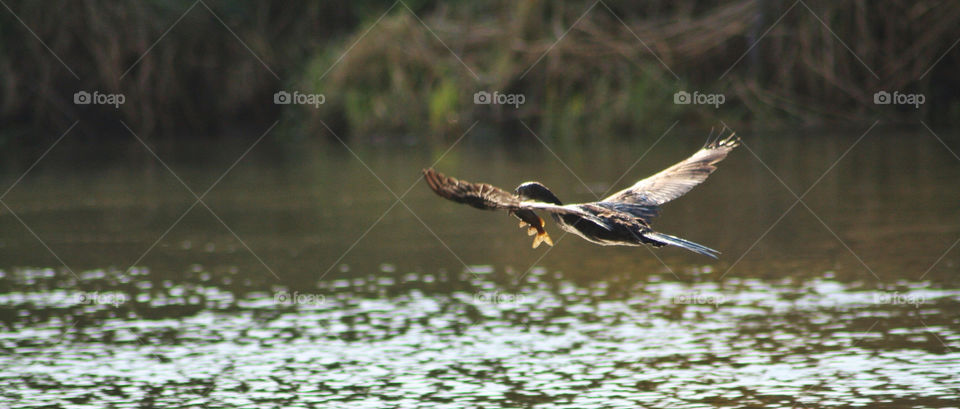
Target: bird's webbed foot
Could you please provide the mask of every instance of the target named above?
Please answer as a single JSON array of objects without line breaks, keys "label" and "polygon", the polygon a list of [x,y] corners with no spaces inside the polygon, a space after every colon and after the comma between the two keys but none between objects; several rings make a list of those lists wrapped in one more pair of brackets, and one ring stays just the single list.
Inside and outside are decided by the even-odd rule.
[{"label": "bird's webbed foot", "polygon": [[541,243],[545,243],[550,246],[554,246],[552,240],[544,228],[545,224],[544,220],[535,214],[533,211],[524,209],[513,213],[516,217],[520,219],[519,226],[521,228],[526,228],[528,236],[535,236],[532,244],[532,248],[537,248]]}]

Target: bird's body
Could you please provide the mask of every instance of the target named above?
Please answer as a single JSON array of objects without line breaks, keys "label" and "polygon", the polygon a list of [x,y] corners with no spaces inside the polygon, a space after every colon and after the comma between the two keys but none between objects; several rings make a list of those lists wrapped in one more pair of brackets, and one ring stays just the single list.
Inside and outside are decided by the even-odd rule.
[{"label": "bird's body", "polygon": [[615,210],[611,210],[599,203],[578,205],[591,213],[597,215],[609,225],[611,229],[600,228],[597,224],[586,221],[574,215],[552,215],[554,219],[563,230],[577,235],[588,241],[601,245],[626,245],[655,244],[655,242],[643,241],[643,233],[652,229],[644,220]]},{"label": "bird's body", "polygon": [[725,138],[719,138],[709,143],[689,158],[608,197],[596,202],[565,205],[545,186],[538,182],[526,182],[517,187],[515,195],[487,184],[476,184],[447,177],[431,169],[424,170],[425,178],[432,189],[438,194],[448,199],[483,209],[506,209],[521,220],[521,227],[527,226],[531,235],[536,233],[534,248],[542,241],[552,244],[545,231],[543,221],[533,210],[547,211],[563,230],[577,235],[588,241],[602,245],[623,245],[630,246],[651,245],[657,247],[672,245],[711,257],[716,258],[719,252],[705,246],[673,236],[654,231],[650,224],[651,220],[659,214],[660,205],[681,196],[703,181],[716,169],[715,165],[739,144],[739,139],[732,134]]}]

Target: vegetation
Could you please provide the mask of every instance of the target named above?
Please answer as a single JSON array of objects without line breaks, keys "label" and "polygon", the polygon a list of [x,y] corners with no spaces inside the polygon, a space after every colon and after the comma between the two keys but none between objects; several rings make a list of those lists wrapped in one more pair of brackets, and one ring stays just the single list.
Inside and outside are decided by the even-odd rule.
[{"label": "vegetation", "polygon": [[[259,2],[182,0],[109,3],[90,1],[60,3],[9,1],[10,11],[0,12],[0,114],[5,124],[41,124],[62,129],[78,118],[120,118],[136,130],[162,138],[192,132],[205,134],[239,121],[269,123],[280,114],[315,132],[330,126],[338,135],[367,136],[415,135],[419,139],[454,139],[477,121],[509,137],[532,138],[531,132],[569,140],[644,133],[667,127],[675,121],[714,123],[817,125],[886,118],[908,118],[955,125],[960,119],[958,80],[960,51],[951,48],[960,33],[960,3],[932,1],[861,2],[742,0],[730,2],[698,1],[532,1],[462,2],[406,1]],[[121,107],[73,104],[72,95],[80,89],[125,94],[127,102]],[[874,93],[883,90],[924,94],[922,107],[874,105]],[[278,89],[325,95],[322,106],[272,104]],[[724,105],[674,105],[676,91],[724,95]],[[523,95],[523,105],[475,105],[475,92]]]}]

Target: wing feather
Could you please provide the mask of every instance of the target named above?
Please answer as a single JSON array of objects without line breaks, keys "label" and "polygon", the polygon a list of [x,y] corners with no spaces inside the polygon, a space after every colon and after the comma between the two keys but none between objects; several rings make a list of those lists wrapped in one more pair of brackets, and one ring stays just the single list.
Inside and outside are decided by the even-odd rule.
[{"label": "wing feather", "polygon": [[703,182],[716,168],[716,164],[724,159],[730,151],[739,145],[739,138],[732,132],[728,137],[716,140],[708,144],[685,160],[673,165],[654,175],[639,181],[629,188],[620,191],[602,200],[604,202],[618,202],[649,206],[658,206],[684,195],[697,185]]}]

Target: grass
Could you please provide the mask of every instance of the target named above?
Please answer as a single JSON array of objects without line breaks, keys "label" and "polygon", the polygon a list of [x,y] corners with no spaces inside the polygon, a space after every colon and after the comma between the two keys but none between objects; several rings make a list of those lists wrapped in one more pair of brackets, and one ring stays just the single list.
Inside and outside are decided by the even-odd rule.
[{"label": "grass", "polygon": [[[320,120],[340,135],[366,140],[398,136],[426,141],[455,139],[473,123],[500,129],[504,139],[531,138],[527,125],[543,138],[575,142],[624,135],[648,134],[678,121],[690,126],[773,124],[829,125],[876,119],[952,124],[960,122],[959,52],[950,52],[952,40],[960,36],[960,4],[933,1],[891,2],[871,7],[856,3],[811,0],[787,9],[794,3],[748,0],[720,3],[689,0],[636,3],[616,0],[565,2],[549,0],[493,3],[409,1],[402,5],[391,2],[291,2],[281,5],[223,0],[209,0],[185,13],[194,2],[66,3],[59,7],[17,0],[8,2],[13,13],[0,13],[0,118],[6,123],[63,129],[79,117],[90,127],[122,119],[147,137],[176,138],[187,130],[210,134],[239,122],[271,122],[281,114],[285,126],[315,133],[323,130]],[[72,105],[71,95],[81,89],[125,94],[129,102],[121,108]],[[873,105],[872,94],[879,90],[925,93],[928,101],[921,108]],[[281,89],[325,94],[327,102],[319,108],[272,104],[271,95]],[[673,104],[673,94],[682,90],[724,94],[727,103],[719,107]],[[524,95],[524,105],[474,105],[473,94],[479,91]],[[37,42],[17,17],[43,40]]]}]

